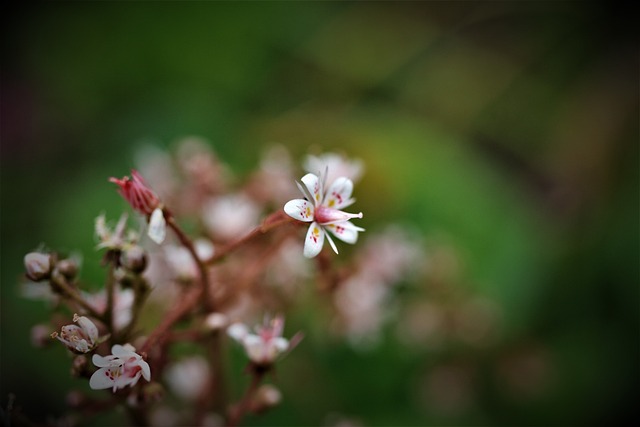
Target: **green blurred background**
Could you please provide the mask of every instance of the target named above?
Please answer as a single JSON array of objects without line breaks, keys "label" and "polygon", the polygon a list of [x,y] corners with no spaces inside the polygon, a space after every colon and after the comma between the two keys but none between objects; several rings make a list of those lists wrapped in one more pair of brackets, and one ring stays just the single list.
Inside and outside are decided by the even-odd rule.
[{"label": "green blurred background", "polygon": [[[2,6],[1,342],[0,401],[3,408],[11,391],[26,414],[39,421],[64,412],[64,390],[87,385],[68,378],[68,359],[60,349],[38,350],[30,346],[29,327],[48,318],[47,305],[19,297],[23,255],[43,243],[51,248],[83,252],[83,278],[97,283],[101,276],[92,231],[94,217],[102,211],[113,219],[126,207],[105,178],[125,174],[132,165],[137,146],[151,141],[164,148],[186,134],[207,137],[220,157],[241,175],[256,166],[262,149],[272,143],[284,144],[298,157],[312,149],[343,151],[366,162],[366,175],[356,190],[365,228],[375,230],[392,221],[414,226],[428,241],[442,239],[458,254],[464,291],[493,301],[500,309],[500,329],[494,342],[480,349],[457,344],[438,349],[400,342],[392,325],[378,347],[364,352],[340,342],[312,336],[278,370],[285,404],[263,418],[246,420],[257,425],[324,425],[346,420],[367,425],[574,425],[616,423],[638,417],[639,350],[638,239],[638,52],[637,15],[610,3],[580,2],[48,2]],[[401,310],[420,292],[409,284],[396,296]],[[100,426],[117,422],[108,417],[89,421]],[[437,388],[441,384],[457,384],[452,391]]]}]

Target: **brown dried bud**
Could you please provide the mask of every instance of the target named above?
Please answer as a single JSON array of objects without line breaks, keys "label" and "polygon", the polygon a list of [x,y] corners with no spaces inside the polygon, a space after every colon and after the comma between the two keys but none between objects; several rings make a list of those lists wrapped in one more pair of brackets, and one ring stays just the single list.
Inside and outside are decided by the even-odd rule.
[{"label": "brown dried bud", "polygon": [[263,412],[271,408],[276,406],[280,403],[282,399],[282,395],[280,391],[274,386],[269,384],[264,384],[259,387],[254,396],[251,403],[251,411],[255,413]]},{"label": "brown dried bud", "polygon": [[60,261],[56,264],[56,268],[63,276],[69,280],[73,279],[77,275],[78,269],[77,262],[71,259],[65,259]]},{"label": "brown dried bud", "polygon": [[89,363],[87,357],[82,355],[74,357],[71,367],[71,375],[75,377],[81,377],[85,376],[88,377],[89,373],[88,369],[89,367]]},{"label": "brown dried bud", "polygon": [[141,246],[135,245],[130,248],[125,250],[121,255],[120,260],[122,266],[134,273],[142,273],[145,269],[147,265],[147,256],[146,252]]},{"label": "brown dried bud", "polygon": [[24,257],[24,261],[27,277],[34,281],[41,281],[49,278],[52,270],[51,259],[51,255],[37,252],[31,252]]}]

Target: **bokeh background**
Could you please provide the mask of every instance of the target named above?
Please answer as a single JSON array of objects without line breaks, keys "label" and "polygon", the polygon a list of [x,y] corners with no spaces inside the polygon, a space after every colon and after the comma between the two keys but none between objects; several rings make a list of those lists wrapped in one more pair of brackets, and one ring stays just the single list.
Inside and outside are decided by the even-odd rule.
[{"label": "bokeh background", "polygon": [[[105,178],[126,174],[140,145],[152,143],[165,148],[186,135],[203,136],[240,177],[255,167],[265,146],[278,142],[299,158],[311,150],[339,151],[365,161],[366,174],[356,190],[365,228],[375,231],[390,222],[408,225],[424,240],[430,266],[436,266],[453,291],[436,291],[417,282],[397,287],[393,315],[377,345],[361,348],[314,333],[280,367],[277,378],[285,398],[282,406],[264,417],[246,420],[257,425],[557,425],[614,424],[638,418],[639,365],[638,54],[637,14],[608,2],[48,2],[2,6],[1,331],[0,404],[5,409],[11,392],[27,415],[40,422],[64,413],[64,390],[84,384],[68,377],[68,357],[58,348],[41,351],[30,346],[30,326],[48,318],[47,305],[20,297],[23,254],[40,246],[84,253],[83,279],[97,282],[101,278],[92,230],[94,217],[102,211],[115,218],[125,207]],[[491,339],[433,339],[433,329],[420,327],[426,307],[465,311],[462,295],[491,304]],[[310,328],[322,318],[307,318],[287,328]],[[87,420],[87,425],[111,425],[113,415]],[[299,358],[307,362],[302,384]]]}]

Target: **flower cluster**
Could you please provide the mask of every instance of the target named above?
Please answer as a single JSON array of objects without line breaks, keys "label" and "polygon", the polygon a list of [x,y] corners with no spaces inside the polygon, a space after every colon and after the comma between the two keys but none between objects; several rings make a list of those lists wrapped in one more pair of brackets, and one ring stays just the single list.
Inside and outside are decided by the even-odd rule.
[{"label": "flower cluster", "polygon": [[[354,181],[362,175],[362,164],[332,153],[305,158],[306,174],[297,182],[294,167],[285,149],[277,146],[266,153],[259,170],[245,180],[236,180],[203,141],[191,137],[178,148],[175,158],[159,150],[147,150],[143,162],[126,177],[109,179],[133,210],[144,217],[147,235],[156,245],[140,239],[138,233],[127,228],[127,214],[123,214],[115,225],[109,224],[104,214],[96,217],[94,229],[106,274],[104,287],[90,292],[82,288],[78,277],[79,262],[55,252],[37,251],[24,258],[29,295],[44,297],[56,302],[54,308],[66,306],[75,312],[73,325],[54,320],[55,328],[42,324],[33,329],[34,344],[46,345],[41,336],[50,334],[76,355],[72,365],[73,376],[89,378],[89,389],[107,390],[127,398],[120,401],[150,421],[159,417],[180,425],[192,423],[205,424],[209,419],[235,426],[247,412],[259,413],[278,405],[284,394],[273,385],[261,384],[275,363],[297,346],[302,338],[301,331],[286,339],[284,335],[285,315],[265,316],[263,323],[251,328],[242,321],[272,310],[285,311],[296,299],[300,284],[314,276],[309,259],[321,254],[325,239],[337,254],[335,239],[354,245],[363,229],[351,222],[364,214],[344,211],[356,201],[353,197]],[[235,404],[220,392],[226,389],[222,340],[229,338],[239,343],[246,354],[252,384]],[[331,265],[332,256],[317,257],[318,278],[346,282],[346,276]],[[175,399],[162,400],[166,392],[193,405],[195,418],[181,419],[181,414],[170,407]],[[206,350],[174,359],[173,344],[187,342]],[[72,400],[79,410],[90,412],[99,409],[79,392]],[[301,252],[299,224],[309,225]],[[189,235],[178,225],[184,216],[191,225]],[[247,182],[242,188],[231,188],[230,182]],[[305,198],[294,198],[298,189]],[[151,411],[150,402],[161,402]]]}]

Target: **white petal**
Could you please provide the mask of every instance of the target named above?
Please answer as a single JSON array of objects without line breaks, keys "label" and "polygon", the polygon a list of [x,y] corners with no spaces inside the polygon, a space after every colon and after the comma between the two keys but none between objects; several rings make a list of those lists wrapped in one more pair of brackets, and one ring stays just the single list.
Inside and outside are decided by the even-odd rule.
[{"label": "white petal", "polygon": [[156,208],[153,212],[150,219],[147,234],[155,243],[160,244],[164,241],[166,234],[166,223],[163,212],[161,208]]},{"label": "white petal", "polygon": [[324,225],[334,236],[343,241],[347,243],[354,244],[357,240],[359,231],[364,231],[364,229],[354,225],[348,221],[343,223]]},{"label": "white petal", "polygon": [[305,240],[303,254],[307,258],[312,258],[316,256],[321,251],[324,241],[325,233],[323,229],[315,221],[310,226],[307,233]]},{"label": "white petal", "polygon": [[243,343],[247,354],[249,358],[253,361],[258,363],[262,362],[265,354],[265,343],[260,337],[256,335],[251,334],[246,336]]},{"label": "white petal", "polygon": [[109,375],[109,368],[103,367],[94,372],[90,379],[90,388],[96,390],[111,388],[115,382]]},{"label": "white petal", "polygon": [[98,329],[94,323],[88,318],[84,316],[78,316],[76,319],[74,315],[74,321],[77,321],[78,325],[83,329],[89,338],[93,345],[98,339],[99,334]]},{"label": "white petal", "polygon": [[291,217],[297,220],[305,222],[312,222],[314,218],[314,208],[313,203],[303,199],[295,199],[290,201],[285,204],[284,209],[285,213]]},{"label": "white petal", "polygon": [[138,363],[142,370],[142,376],[146,379],[144,380],[150,381],[151,376],[149,364],[145,361],[141,359]]},{"label": "white petal", "polygon": [[247,336],[248,332],[248,327],[241,323],[234,323],[227,328],[227,334],[232,338],[237,341],[241,341]]},{"label": "white petal", "polygon": [[282,337],[278,337],[273,339],[273,342],[275,346],[279,351],[280,352],[286,351],[288,349],[289,345],[289,341],[286,339]]},{"label": "white petal", "polygon": [[117,357],[109,355],[105,357],[95,354],[92,357],[92,361],[94,365],[100,368],[111,367],[122,365],[122,361]]},{"label": "white petal", "polygon": [[323,205],[335,209],[341,209],[352,204],[355,201],[351,197],[353,190],[353,183],[350,179],[343,177],[338,177],[332,184],[327,192]]},{"label": "white petal", "polygon": [[140,356],[135,352],[135,348],[129,344],[121,345],[117,344],[112,346],[112,354],[118,358],[127,359],[133,357],[140,358]]},{"label": "white petal", "polygon": [[322,203],[323,196],[323,192],[322,183],[318,177],[312,173],[309,173],[300,179],[306,187],[309,192],[313,197],[313,202],[315,206],[317,206]]},{"label": "white petal", "polygon": [[338,254],[339,253],[336,245],[335,244],[335,243],[331,237],[330,234],[326,233],[326,237],[331,247],[336,254]]}]

